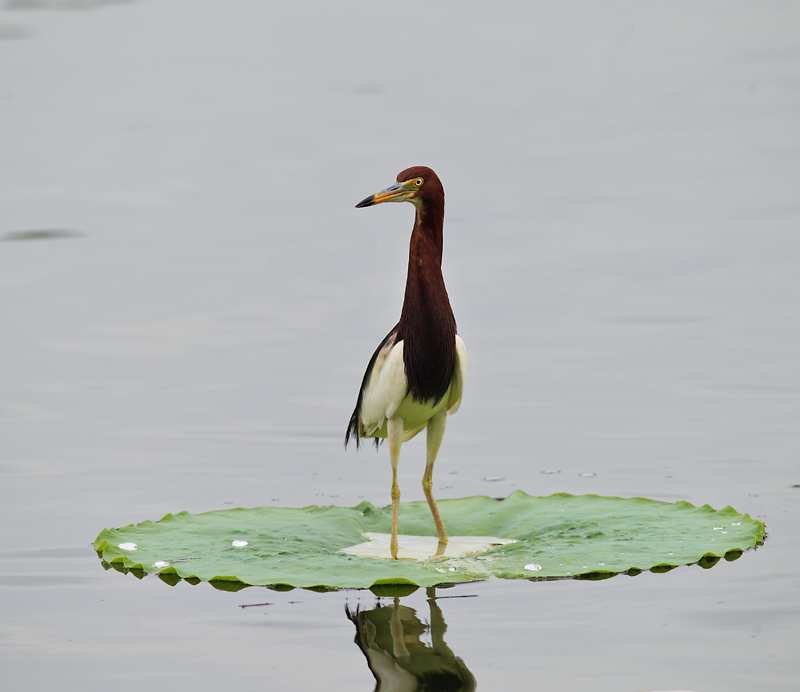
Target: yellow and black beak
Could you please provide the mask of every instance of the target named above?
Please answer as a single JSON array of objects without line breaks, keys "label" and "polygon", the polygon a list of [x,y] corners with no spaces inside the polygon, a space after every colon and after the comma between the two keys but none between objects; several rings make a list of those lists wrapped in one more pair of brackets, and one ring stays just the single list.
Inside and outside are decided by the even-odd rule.
[{"label": "yellow and black beak", "polygon": [[355,208],[361,208],[371,206],[385,202],[398,202],[409,201],[417,189],[410,181],[404,183],[398,182],[377,193],[366,198],[357,204]]}]

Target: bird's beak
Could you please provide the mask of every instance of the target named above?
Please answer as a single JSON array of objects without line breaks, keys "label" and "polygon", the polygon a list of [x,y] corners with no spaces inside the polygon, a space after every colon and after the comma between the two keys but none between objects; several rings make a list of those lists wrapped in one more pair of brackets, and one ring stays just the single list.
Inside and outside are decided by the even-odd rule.
[{"label": "bird's beak", "polygon": [[409,200],[415,189],[404,183],[397,182],[382,191],[368,197],[357,204],[355,208],[361,208],[371,206],[385,202],[401,202]]}]

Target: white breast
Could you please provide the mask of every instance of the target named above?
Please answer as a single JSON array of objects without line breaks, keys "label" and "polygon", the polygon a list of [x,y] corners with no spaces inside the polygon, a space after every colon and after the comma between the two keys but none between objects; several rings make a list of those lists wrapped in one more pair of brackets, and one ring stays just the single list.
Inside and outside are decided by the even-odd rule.
[{"label": "white breast", "polygon": [[458,410],[461,401],[466,373],[467,356],[464,341],[456,334],[456,359],[453,377],[450,387],[442,399],[435,404],[424,402],[414,402],[408,391],[403,358],[403,342],[396,343],[394,337],[387,342],[378,354],[370,376],[363,389],[359,424],[361,437],[386,437],[386,420],[397,414],[403,418],[405,434],[404,440],[410,439],[425,427],[429,419],[446,406],[448,413],[453,414]]}]

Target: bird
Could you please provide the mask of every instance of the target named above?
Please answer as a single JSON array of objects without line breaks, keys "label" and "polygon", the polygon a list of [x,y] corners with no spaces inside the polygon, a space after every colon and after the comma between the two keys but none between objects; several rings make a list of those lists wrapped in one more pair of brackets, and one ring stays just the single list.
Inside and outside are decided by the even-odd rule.
[{"label": "bird", "polygon": [[415,219],[410,241],[407,279],[403,305],[399,321],[381,342],[371,357],[362,381],[355,408],[346,430],[345,445],[353,438],[358,450],[361,438],[373,438],[377,448],[384,438],[388,441],[392,470],[392,521],[390,552],[392,559],[398,559],[397,533],[400,491],[397,481],[397,474],[401,445],[425,429],[427,440],[426,464],[422,485],[439,537],[435,557],[444,555],[448,541],[447,533],[432,492],[433,467],[444,436],[448,415],[454,414],[460,407],[465,381],[467,361],[466,347],[459,334],[441,271],[444,215],[444,189],[436,173],[428,167],[414,166],[399,173],[394,184],[358,202],[356,209],[388,202],[409,202],[415,206]]}]

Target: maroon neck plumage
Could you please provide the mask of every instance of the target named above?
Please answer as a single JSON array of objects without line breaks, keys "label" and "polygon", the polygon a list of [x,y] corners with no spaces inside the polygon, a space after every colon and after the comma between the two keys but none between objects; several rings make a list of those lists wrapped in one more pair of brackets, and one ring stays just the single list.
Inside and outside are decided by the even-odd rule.
[{"label": "maroon neck plumage", "polygon": [[417,401],[441,400],[451,383],[455,361],[456,322],[450,304],[441,270],[443,240],[444,192],[440,182],[433,172],[427,169],[410,243],[408,271],[404,303],[397,329],[398,339],[404,340],[404,361],[409,390]]}]

